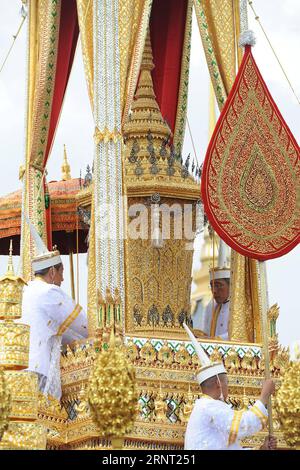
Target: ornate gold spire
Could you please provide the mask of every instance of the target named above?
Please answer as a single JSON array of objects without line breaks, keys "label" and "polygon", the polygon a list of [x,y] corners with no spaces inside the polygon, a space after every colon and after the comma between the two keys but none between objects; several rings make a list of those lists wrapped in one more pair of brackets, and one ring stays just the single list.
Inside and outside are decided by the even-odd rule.
[{"label": "ornate gold spire", "polygon": [[124,125],[124,134],[127,139],[136,138],[147,137],[148,133],[152,133],[154,141],[161,140],[167,140],[171,134],[171,130],[165,121],[162,116],[157,102],[155,96],[151,72],[154,68],[152,50],[150,39],[150,34],[148,30],[141,66],[140,76],[135,96],[129,121]]},{"label": "ornate gold spire", "polygon": [[[176,196],[183,195],[188,199],[195,199],[195,194],[200,195],[199,184],[194,179],[189,171],[190,158],[188,157],[184,165],[180,161],[180,155],[176,155],[170,141],[172,134],[168,125],[162,115],[158,104],[155,95],[151,73],[154,67],[150,36],[148,30],[141,66],[141,70],[134,101],[127,121],[124,125],[123,133],[126,146],[125,151],[126,184],[128,194],[137,193],[141,194],[141,188],[144,194],[151,194],[156,191],[165,194]],[[192,171],[195,167],[193,162]]]},{"label": "ornate gold spire", "polygon": [[61,167],[62,173],[62,180],[65,181],[70,180],[71,178],[70,166],[67,159],[66,147],[64,143],[64,148],[63,163]]},{"label": "ornate gold spire", "polygon": [[10,276],[13,277],[15,276],[13,264],[12,257],[13,248],[12,245],[12,238],[10,241],[9,256],[7,269],[6,274],[6,276]]}]

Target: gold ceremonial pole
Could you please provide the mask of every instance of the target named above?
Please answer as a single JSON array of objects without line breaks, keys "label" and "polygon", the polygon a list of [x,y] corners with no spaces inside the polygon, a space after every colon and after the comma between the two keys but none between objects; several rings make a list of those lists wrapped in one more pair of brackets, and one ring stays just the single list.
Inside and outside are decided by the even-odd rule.
[{"label": "gold ceremonial pole", "polygon": [[71,291],[72,299],[75,300],[75,288],[74,271],[73,257],[73,253],[71,250],[69,253],[70,269],[70,273],[71,287]]},{"label": "gold ceremonial pole", "polygon": [[[266,266],[266,262],[262,261],[258,261],[259,269],[259,280],[260,288],[261,310],[262,329],[263,337],[263,349],[265,361],[265,379],[270,379],[270,368],[269,345],[269,339],[268,316],[267,318],[268,310],[268,298],[267,281]],[[273,426],[272,405],[271,396],[268,401],[268,415],[269,431],[269,435],[273,435]]]},{"label": "gold ceremonial pole", "polygon": [[76,206],[76,253],[77,267],[76,265],[77,271],[77,296],[76,301],[79,305],[79,225],[78,216],[79,218],[78,211],[78,206]]},{"label": "gold ceremonial pole", "polygon": [[[270,368],[269,339],[268,316],[269,303],[268,294],[266,263],[265,261],[258,261],[259,285],[259,289],[260,305],[262,326],[263,346],[263,350],[265,361],[265,379],[271,379]],[[236,21],[236,34],[237,38],[248,30],[247,0],[235,0],[235,12],[236,16],[239,9],[240,22]],[[269,435],[273,435],[273,424],[272,403],[271,396],[268,401],[268,413]],[[238,64],[240,67],[243,54],[237,53]],[[238,46],[236,51],[239,51]]]},{"label": "gold ceremonial pole", "polygon": [[[261,315],[263,343],[263,349],[265,361],[265,379],[270,379],[270,368],[269,345],[269,337],[268,320],[267,316],[268,312],[268,295],[267,284],[266,263],[263,261],[258,261],[259,281],[259,291]],[[236,17],[239,8],[239,22],[236,20],[236,34],[237,38],[246,31],[248,30],[247,1],[248,0],[235,0],[235,11]],[[272,405],[271,396],[268,401],[268,415],[269,435],[273,435],[273,426]],[[238,65],[240,66],[242,59],[242,54],[237,53]],[[236,51],[239,51],[238,46]]]}]

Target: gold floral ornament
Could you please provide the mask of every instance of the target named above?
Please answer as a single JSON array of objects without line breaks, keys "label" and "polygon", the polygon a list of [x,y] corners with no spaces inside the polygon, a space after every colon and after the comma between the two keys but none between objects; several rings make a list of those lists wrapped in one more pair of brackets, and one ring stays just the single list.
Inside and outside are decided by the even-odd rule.
[{"label": "gold floral ornament", "polygon": [[278,335],[276,331],[276,322],[278,318],[279,314],[279,307],[276,303],[269,308],[267,316],[268,316],[269,328],[269,350],[270,356],[271,370],[274,370],[275,365],[276,361],[276,357],[278,356],[279,346],[278,339]]},{"label": "gold floral ornament", "polygon": [[222,362],[223,358],[222,355],[218,349],[219,348],[215,348],[211,355],[210,354],[210,358],[211,362]]},{"label": "gold floral ornament", "polygon": [[115,143],[121,140],[122,136],[120,132],[116,130],[110,131],[106,128],[105,128],[103,132],[101,131],[97,128],[95,128],[94,139],[96,144],[98,144],[103,141],[106,143],[110,142],[108,141],[112,141]]},{"label": "gold floral ornament", "polygon": [[229,350],[224,362],[225,363],[225,367],[228,372],[233,373],[233,374],[238,372],[240,368],[240,360],[237,351],[234,349],[232,348]]},{"label": "gold floral ornament", "polygon": [[133,426],[137,409],[138,395],[136,389],[134,367],[128,363],[126,352],[122,346],[117,346],[113,330],[112,330],[108,349],[103,349],[98,355],[91,373],[89,387],[87,395],[93,419],[98,426],[100,436],[108,438],[119,438],[130,432]]},{"label": "gold floral ornament", "polygon": [[158,357],[159,361],[160,361],[167,365],[171,365],[173,363],[174,355],[170,345],[169,345],[167,341],[164,341],[164,342],[158,353]]},{"label": "gold floral ornament", "polygon": [[146,342],[142,347],[140,351],[140,356],[144,361],[147,365],[151,364],[155,362],[157,358],[157,353],[154,347],[150,341],[146,341]]},{"label": "gold floral ornament", "polygon": [[298,450],[300,450],[300,342],[297,342],[295,346],[295,360],[289,364],[290,366],[285,373],[283,377],[281,386],[276,395],[275,402],[275,406],[284,436],[287,443]]},{"label": "gold floral ornament", "polygon": [[189,353],[185,347],[184,344],[181,344],[179,349],[178,350],[175,354],[174,358],[176,362],[178,362],[181,366],[185,367],[189,365],[191,362],[191,357]]},{"label": "gold floral ornament", "polygon": [[139,358],[139,350],[135,343],[134,343],[132,339],[130,339],[127,344],[126,351],[128,359],[133,362]]},{"label": "gold floral ornament", "polygon": [[6,429],[7,429],[9,421],[9,415],[11,407],[10,401],[10,397],[2,368],[0,368],[0,441],[1,439],[3,434]]}]

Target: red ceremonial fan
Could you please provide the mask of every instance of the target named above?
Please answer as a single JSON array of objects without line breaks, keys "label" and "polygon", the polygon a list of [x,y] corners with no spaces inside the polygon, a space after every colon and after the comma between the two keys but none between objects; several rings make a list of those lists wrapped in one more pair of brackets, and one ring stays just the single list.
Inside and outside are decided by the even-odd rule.
[{"label": "red ceremonial fan", "polygon": [[271,96],[254,60],[250,46],[246,46],[245,53],[234,84],[218,120],[205,157],[201,185],[204,208],[210,223],[221,238],[236,251],[246,256],[260,260],[265,260],[282,256],[294,248],[300,242],[300,154],[298,145]]}]

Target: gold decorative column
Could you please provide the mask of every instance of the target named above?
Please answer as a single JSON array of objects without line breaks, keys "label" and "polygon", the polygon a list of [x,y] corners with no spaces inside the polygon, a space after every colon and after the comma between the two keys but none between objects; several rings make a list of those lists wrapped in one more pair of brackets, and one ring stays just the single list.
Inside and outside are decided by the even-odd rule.
[{"label": "gold decorative column", "polygon": [[1,440],[4,432],[7,428],[8,427],[10,408],[10,396],[4,374],[2,368],[0,368],[0,442]]},{"label": "gold decorative column", "polygon": [[126,290],[125,333],[153,337],[157,335],[164,337],[183,335],[182,326],[183,321],[190,322],[190,298],[194,233],[196,224],[196,208],[200,195],[200,186],[193,178],[189,171],[189,159],[183,164],[177,161],[171,141],[172,136],[169,127],[162,117],[154,92],[151,72],[154,67],[150,37],[148,33],[143,56],[139,80],[130,116],[123,129],[125,144],[125,181],[128,200],[126,254]]},{"label": "gold decorative column", "polygon": [[32,449],[46,449],[46,431],[43,426],[37,423],[38,392],[37,377],[35,373],[24,370],[28,367],[29,351],[29,342],[30,326],[13,321],[21,318],[22,293],[25,282],[22,278],[15,276],[12,260],[12,242],[11,244],[7,272],[0,280],[0,367],[3,367],[5,379],[11,399],[11,408],[9,416],[9,425],[2,438],[0,445],[1,450],[17,449],[21,450]]}]

